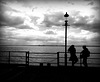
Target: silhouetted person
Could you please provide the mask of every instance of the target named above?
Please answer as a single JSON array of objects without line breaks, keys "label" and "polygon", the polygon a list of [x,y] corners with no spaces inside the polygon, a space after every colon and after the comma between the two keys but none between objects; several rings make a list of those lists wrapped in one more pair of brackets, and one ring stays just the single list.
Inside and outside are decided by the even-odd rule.
[{"label": "silhouetted person", "polygon": [[86,46],[82,46],[83,48],[82,52],[80,54],[80,58],[83,58],[83,63],[85,67],[88,67],[87,62],[87,57],[91,56],[90,55],[90,52],[87,47],[86,49]]},{"label": "silhouetted person", "polygon": [[78,60],[77,56],[76,55],[76,50],[74,46],[75,45],[71,45],[68,50],[68,51],[70,54],[69,62],[70,61],[72,61],[72,66],[74,66],[74,65]]}]

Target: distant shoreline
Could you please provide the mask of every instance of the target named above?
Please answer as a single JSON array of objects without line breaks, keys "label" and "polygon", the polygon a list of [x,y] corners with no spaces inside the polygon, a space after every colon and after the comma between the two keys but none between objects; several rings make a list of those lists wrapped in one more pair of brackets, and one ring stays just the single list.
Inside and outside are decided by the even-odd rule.
[{"label": "distant shoreline", "polygon": [[[0,45],[1,46],[54,46],[57,47],[55,46],[63,47],[66,45]],[[100,45],[85,45],[88,47],[100,47]],[[76,47],[80,47],[84,45],[75,45]],[[68,48],[70,45],[67,45]]]}]

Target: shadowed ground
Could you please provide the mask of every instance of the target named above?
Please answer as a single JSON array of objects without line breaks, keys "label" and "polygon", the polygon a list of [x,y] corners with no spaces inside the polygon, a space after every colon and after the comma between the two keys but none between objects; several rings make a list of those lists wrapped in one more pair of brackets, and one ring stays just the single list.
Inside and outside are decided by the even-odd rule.
[{"label": "shadowed ground", "polygon": [[24,66],[15,66],[1,65],[0,68],[0,82],[3,82],[7,80],[7,81],[11,81],[16,82],[14,81],[21,82],[25,81],[30,82],[34,82],[32,81],[37,82],[37,81],[41,82],[39,81],[44,82],[50,82],[55,81],[55,82],[59,81],[66,82],[75,82],[73,81],[77,82],[75,81],[80,82],[88,82],[86,81],[90,82],[93,81],[91,82],[96,82],[100,80],[100,75],[99,77],[100,72],[100,68],[96,67],[91,67],[87,68],[81,67],[72,67],[74,68],[70,67],[49,67],[43,66],[45,67],[33,66],[26,67]]}]

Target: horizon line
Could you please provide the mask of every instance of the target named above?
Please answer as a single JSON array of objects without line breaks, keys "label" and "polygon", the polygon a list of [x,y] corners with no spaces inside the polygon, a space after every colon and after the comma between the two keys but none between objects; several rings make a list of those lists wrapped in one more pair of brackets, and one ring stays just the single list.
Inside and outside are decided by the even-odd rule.
[{"label": "horizon line", "polygon": [[[1,46],[66,46],[64,45],[0,45]],[[88,47],[100,47],[100,45],[85,45]],[[80,47],[84,45],[75,45],[76,47]],[[69,46],[71,45],[66,45]]]}]

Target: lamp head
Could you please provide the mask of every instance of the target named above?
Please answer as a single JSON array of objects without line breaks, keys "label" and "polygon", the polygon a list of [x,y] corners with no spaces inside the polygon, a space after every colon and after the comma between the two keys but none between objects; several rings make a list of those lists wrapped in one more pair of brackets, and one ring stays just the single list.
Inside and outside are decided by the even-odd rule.
[{"label": "lamp head", "polygon": [[66,15],[65,13],[64,17],[69,17],[69,16],[66,11]]}]

